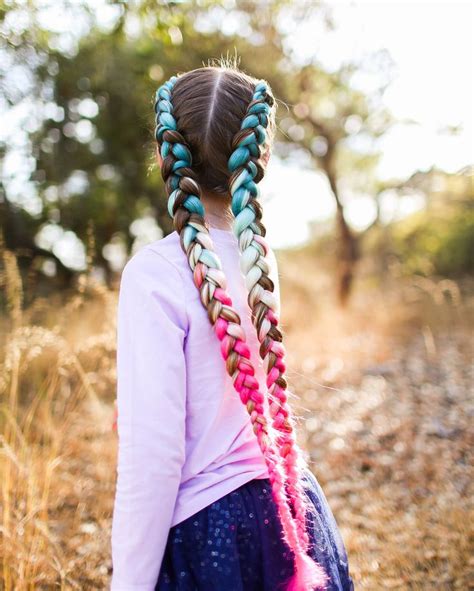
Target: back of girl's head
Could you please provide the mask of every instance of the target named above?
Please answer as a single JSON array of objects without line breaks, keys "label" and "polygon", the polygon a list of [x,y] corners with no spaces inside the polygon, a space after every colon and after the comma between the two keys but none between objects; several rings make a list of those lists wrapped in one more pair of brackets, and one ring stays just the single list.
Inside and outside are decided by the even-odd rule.
[{"label": "back of girl's head", "polygon": [[[257,80],[232,66],[228,65],[203,67],[181,74],[174,85],[172,92],[173,111],[179,131],[187,141],[193,156],[193,170],[196,175],[196,179],[204,193],[229,194],[228,182],[230,175],[227,161],[234,149],[234,141],[253,96]],[[262,157],[253,159],[259,171],[254,182],[259,181],[263,176],[269,155],[274,129],[274,108],[269,117],[266,145],[262,147]],[[273,103],[271,94],[269,100]]]}]

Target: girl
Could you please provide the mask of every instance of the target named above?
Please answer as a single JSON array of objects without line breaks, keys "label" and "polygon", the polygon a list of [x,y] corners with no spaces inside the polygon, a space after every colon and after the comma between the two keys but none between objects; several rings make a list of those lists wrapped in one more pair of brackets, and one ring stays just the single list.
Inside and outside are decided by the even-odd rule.
[{"label": "girl", "polygon": [[139,250],[128,262],[122,274],[119,299],[117,344],[118,470],[112,529],[113,591],[310,591],[314,589],[345,591],[353,589],[345,548],[321,488],[309,469],[296,442],[294,420],[290,410],[285,375],[285,354],[279,322],[279,286],[275,256],[266,242],[258,186],[268,161],[275,128],[275,105],[269,85],[228,66],[203,67],[171,78],[157,90],[155,103],[157,155],[176,232]]}]

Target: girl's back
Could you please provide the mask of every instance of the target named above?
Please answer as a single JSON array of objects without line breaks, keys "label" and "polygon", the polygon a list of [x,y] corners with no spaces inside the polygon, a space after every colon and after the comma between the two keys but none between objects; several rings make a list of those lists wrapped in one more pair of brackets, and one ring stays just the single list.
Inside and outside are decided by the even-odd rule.
[{"label": "girl's back", "polygon": [[[172,233],[162,239],[142,248],[128,262],[122,274],[118,313],[118,399],[121,429],[128,432],[137,447],[133,459],[122,449],[117,470],[126,474],[117,483],[117,506],[125,509],[114,522],[113,543],[118,554],[124,530],[138,537],[146,534],[147,547],[124,545],[119,562],[138,569],[142,561],[159,562],[157,552],[164,551],[169,528],[251,479],[268,477],[268,471],[245,408],[236,393],[222,361],[220,346],[196,290],[177,233]],[[239,312],[257,370],[260,383],[264,383],[265,376],[258,354],[259,343],[252,327],[244,278],[240,270],[238,242],[232,232],[210,227],[210,233],[225,270],[234,306]],[[272,251],[272,278],[278,287],[276,261]],[[161,491],[157,500],[154,491]],[[133,398],[127,396],[132,390]]]}]

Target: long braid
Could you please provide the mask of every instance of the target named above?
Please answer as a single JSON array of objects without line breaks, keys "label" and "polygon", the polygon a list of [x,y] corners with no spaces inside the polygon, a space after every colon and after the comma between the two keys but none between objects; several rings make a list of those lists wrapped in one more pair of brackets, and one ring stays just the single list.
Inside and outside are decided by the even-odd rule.
[{"label": "long braid", "polygon": [[[281,435],[277,440],[281,454],[289,471],[294,472],[294,447],[289,444],[288,437],[294,432],[290,420],[291,416],[286,393],[287,383],[284,377],[284,350],[276,312],[277,304],[273,294],[274,286],[269,276],[269,267],[266,257],[268,247],[264,238],[266,231],[261,221],[262,213],[259,197],[259,186],[255,183],[263,177],[263,169],[259,161],[261,154],[261,145],[265,143],[270,108],[273,103],[273,98],[268,92],[265,84],[261,82],[255,87],[255,91],[242,122],[240,131],[234,136],[232,143],[233,151],[228,163],[229,168],[232,173],[229,182],[232,199],[232,210],[236,218],[234,228],[242,252],[241,265],[249,292],[248,300],[252,313],[252,318],[261,343],[260,354],[265,363],[270,400],[270,413],[273,419],[273,425]],[[290,478],[289,491],[293,504],[299,500],[294,497],[294,485]],[[304,523],[300,533],[304,536]]]},{"label": "long braid", "polygon": [[[229,186],[232,197],[232,210],[235,217],[234,228],[241,252],[241,267],[249,291],[248,302],[252,312],[252,318],[260,343],[260,355],[263,360],[266,373],[269,402],[269,410],[273,426],[278,433],[277,446],[283,462],[289,499],[294,512],[301,546],[306,553],[309,549],[310,541],[306,526],[306,514],[311,508],[303,489],[299,465],[305,464],[296,440],[293,419],[288,402],[285,359],[285,350],[282,343],[283,337],[278,325],[277,304],[274,294],[274,285],[269,276],[269,265],[267,260],[268,246],[264,238],[266,231],[261,221],[262,209],[258,200],[259,188],[257,184],[263,176],[263,168],[261,163],[262,147],[266,142],[270,111],[274,101],[265,82],[261,81],[256,84],[252,99],[248,106],[239,131],[235,135],[232,142],[232,153],[228,161],[230,173]],[[317,566],[315,578],[321,575],[321,567]]]},{"label": "long braid", "polygon": [[[300,548],[297,528],[286,497],[285,480],[278,453],[270,440],[264,408],[264,396],[260,391],[240,318],[232,306],[232,301],[226,290],[226,278],[219,259],[213,248],[212,241],[204,217],[205,212],[200,199],[201,191],[192,164],[192,155],[188,144],[178,129],[177,122],[173,114],[172,90],[178,78],[174,75],[157,90],[155,103],[156,121],[155,134],[163,161],[161,170],[168,197],[168,211],[173,218],[174,226],[180,237],[180,243],[193,273],[193,279],[200,293],[201,302],[207,310],[209,319],[221,343],[221,352],[226,364],[227,373],[232,377],[233,384],[248,412],[261,450],[267,465],[274,498],[276,502],[286,542],[297,554]],[[310,590],[307,586],[300,589]]]}]

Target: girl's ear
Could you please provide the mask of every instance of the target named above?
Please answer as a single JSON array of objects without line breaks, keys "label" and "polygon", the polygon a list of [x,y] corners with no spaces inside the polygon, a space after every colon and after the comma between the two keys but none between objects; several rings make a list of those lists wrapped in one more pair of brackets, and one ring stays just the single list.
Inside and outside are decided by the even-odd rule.
[{"label": "girl's ear", "polygon": [[161,167],[163,161],[160,152],[158,144],[156,147],[156,156],[159,167]]}]

